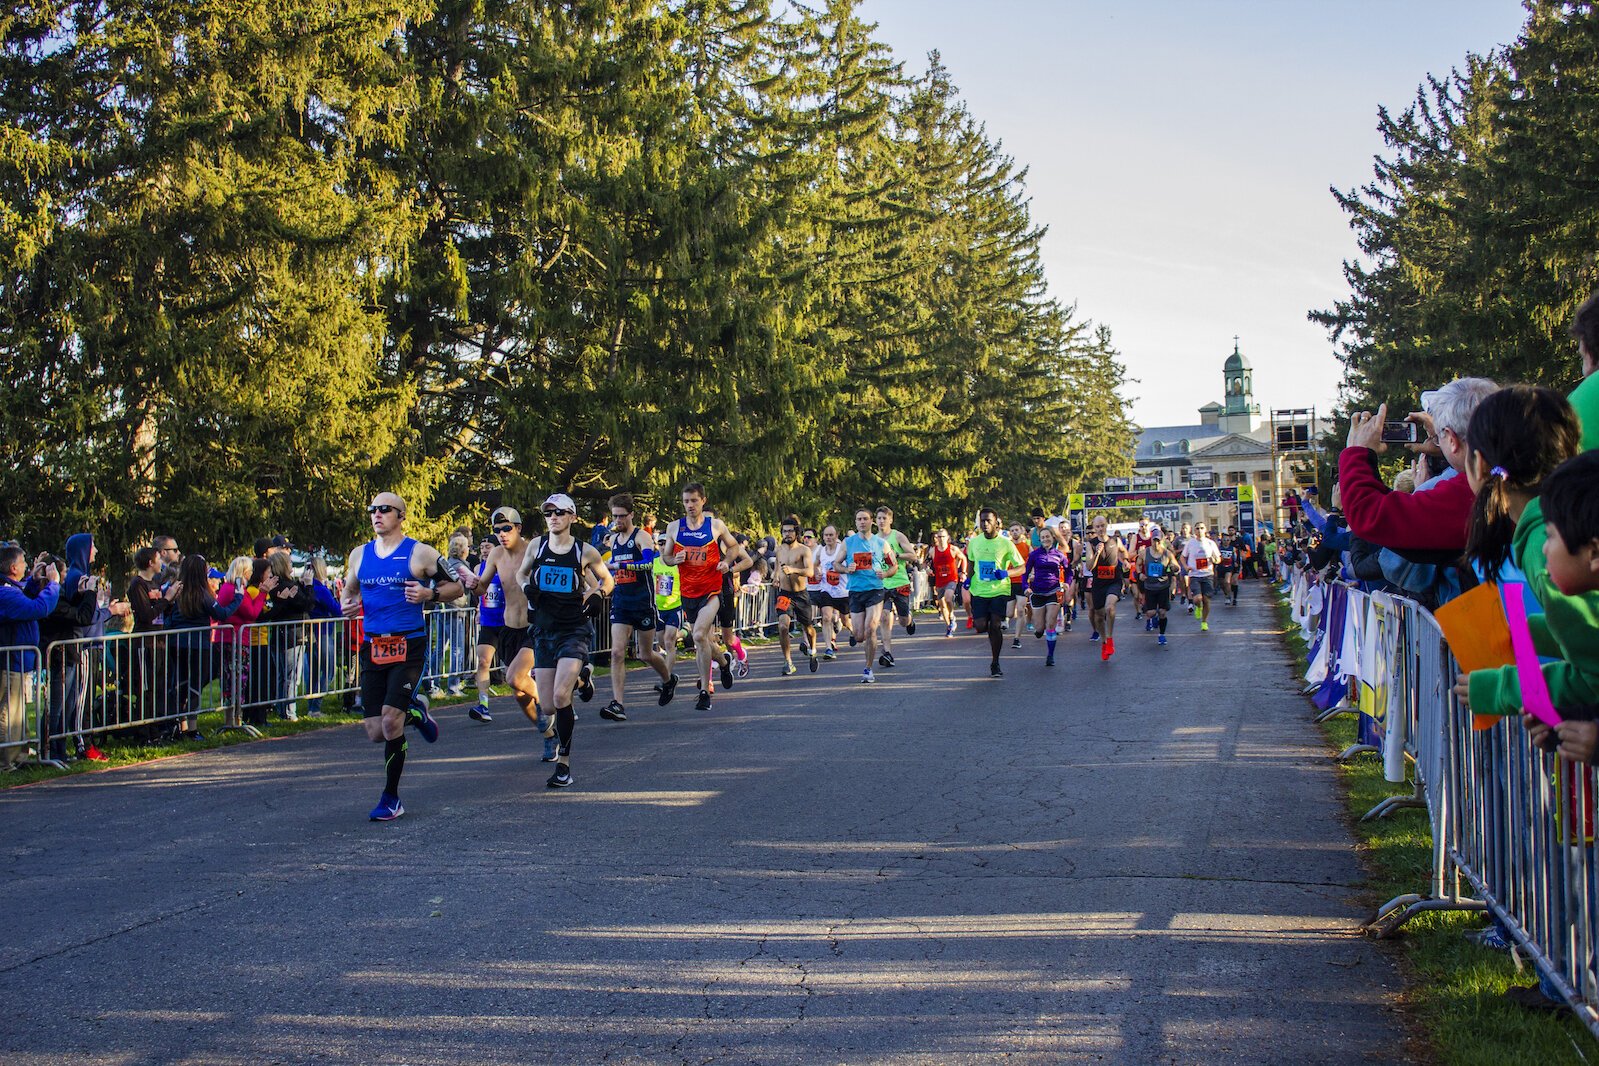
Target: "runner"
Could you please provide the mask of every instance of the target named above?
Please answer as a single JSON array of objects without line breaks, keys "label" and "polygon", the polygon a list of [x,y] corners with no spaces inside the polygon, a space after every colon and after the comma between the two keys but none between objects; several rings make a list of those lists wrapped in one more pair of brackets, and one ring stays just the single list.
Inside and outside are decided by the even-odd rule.
[{"label": "runner", "polygon": [[1238,563],[1232,541],[1236,531],[1230,527],[1220,540],[1216,541],[1219,556],[1215,567],[1216,583],[1222,603],[1229,603],[1236,596],[1235,579]]},{"label": "runner", "polygon": [[[746,555],[721,520],[703,513],[706,498],[704,485],[690,481],[681,492],[685,516],[670,523],[666,531],[673,551],[667,562],[678,567],[684,616],[692,630],[696,660],[696,679],[699,691],[695,709],[705,711],[711,710],[710,675],[724,577],[738,561],[746,560]],[[723,687],[732,687],[731,653],[724,651],[720,657]]]},{"label": "runner", "polygon": [[[1185,559],[1187,543],[1192,539],[1192,524],[1184,522],[1172,545],[1173,552],[1180,562]],[[1177,578],[1177,591],[1183,600],[1188,614],[1193,615],[1193,606],[1187,569],[1183,566]]]},{"label": "runner", "polygon": [[527,544],[522,533],[522,519],[516,508],[500,507],[491,514],[490,524],[494,540],[484,542],[478,573],[480,591],[476,675],[477,700],[468,713],[471,719],[487,723],[493,720],[489,708],[492,669],[496,659],[506,676],[521,646],[527,623],[526,600],[520,589],[502,579],[495,555],[496,549],[509,560],[511,569],[519,562]]},{"label": "runner", "polygon": [[[1011,584],[1012,602],[1010,608],[1010,617],[1013,623],[1012,631],[1012,649],[1021,648],[1021,636],[1024,627],[1030,631],[1034,630],[1032,613],[1023,575],[1013,575]],[[1024,560],[1031,549],[1026,532],[1018,522],[1009,527],[1009,536],[1016,548],[1018,557]]]},{"label": "runner", "polygon": [[822,634],[828,645],[821,656],[826,660],[834,660],[837,655],[837,637],[839,632],[847,631],[849,607],[846,578],[840,567],[844,548],[835,525],[826,525],[823,531],[823,543],[814,549],[814,575],[819,587],[817,593],[812,594],[812,603],[821,607],[823,625]]},{"label": "runner", "polygon": [[[551,728],[551,719],[543,714],[534,673],[535,659],[529,622],[529,606],[520,572],[532,543],[524,535],[521,516],[513,507],[496,509],[490,523],[502,543],[490,551],[486,572],[500,582],[505,601],[504,630],[493,635],[500,660],[506,664],[506,680],[520,709],[544,739],[542,761],[555,762],[558,756],[558,742]],[[592,698],[592,680],[587,680],[584,699]]]},{"label": "runner", "polygon": [[1195,616],[1199,619],[1201,631],[1208,631],[1210,600],[1213,593],[1212,577],[1215,564],[1220,560],[1220,551],[1215,542],[1208,537],[1206,524],[1200,523],[1194,528],[1194,534],[1185,545],[1183,561],[1188,578],[1189,595],[1195,606]]},{"label": "runner", "polygon": [[955,632],[955,603],[957,591],[965,577],[968,566],[966,556],[960,548],[952,544],[947,530],[942,528],[934,532],[932,552],[928,555],[935,596],[936,608],[946,627],[946,637],[953,637]]},{"label": "runner", "polygon": [[[1152,542],[1152,525],[1147,517],[1141,515],[1134,535],[1129,556],[1129,576],[1131,580],[1131,590],[1135,601],[1136,615],[1144,617],[1143,595],[1140,568],[1145,552]],[[1152,617],[1146,617],[1146,631],[1153,631]]]},{"label": "runner", "polygon": [[1170,609],[1173,583],[1181,568],[1176,557],[1165,543],[1162,531],[1157,526],[1152,532],[1152,541],[1143,551],[1140,565],[1141,581],[1144,591],[1143,608],[1158,629],[1158,645],[1167,645],[1168,614]]},{"label": "runner", "polygon": [[985,506],[979,512],[980,532],[968,541],[966,553],[971,565],[968,610],[976,630],[987,634],[991,653],[990,677],[1001,677],[1000,656],[1003,643],[1003,623],[1012,599],[1012,578],[1018,574],[1025,576],[1025,564],[1013,540],[1001,530],[997,511]]},{"label": "runner", "polygon": [[1116,538],[1107,535],[1107,519],[1103,514],[1094,518],[1091,545],[1092,558],[1090,563],[1093,584],[1091,590],[1091,621],[1095,632],[1103,638],[1101,659],[1106,662],[1115,654],[1114,631],[1117,604],[1123,593],[1127,570],[1121,542]]},{"label": "runner", "polygon": [[1029,534],[1029,552],[1041,546],[1042,542],[1042,532],[1046,524],[1046,515],[1042,507],[1034,507],[1030,513],[1031,527]]},{"label": "runner", "polygon": [[781,541],[776,550],[777,572],[776,579],[779,641],[784,657],[783,675],[787,676],[798,672],[792,662],[790,626],[797,623],[802,631],[801,651],[808,659],[810,673],[818,670],[817,637],[808,588],[816,567],[812,551],[799,540],[799,519],[792,514],[783,519],[780,527]]},{"label": "runner", "polygon": [[[734,562],[723,576],[718,616],[721,652],[717,659],[723,666],[724,687],[731,688],[734,678],[743,679],[748,676],[747,653],[736,631],[738,616],[740,587],[745,581],[744,575],[755,566],[755,557],[748,549],[748,538],[741,534],[736,534],[733,539],[744,553],[742,559]],[[708,690],[714,694],[714,681]]]},{"label": "runner", "polygon": [[637,632],[640,659],[660,676],[658,705],[664,706],[672,701],[679,679],[653,643],[657,620],[652,584],[655,551],[646,536],[633,525],[635,509],[633,497],[625,492],[611,497],[608,503],[611,519],[609,571],[613,574],[614,588],[610,599],[609,616],[611,642],[610,661],[610,680],[613,696],[609,704],[599,712],[601,717],[614,721],[627,721],[625,706],[626,656],[629,643]]},{"label": "runner", "polygon": [[1055,530],[1046,526],[1038,531],[1040,546],[1032,549],[1027,559],[1024,573],[1031,605],[1037,621],[1034,638],[1043,637],[1047,642],[1046,666],[1054,666],[1057,638],[1057,621],[1066,592],[1069,567],[1067,555],[1058,548]]},{"label": "runner", "polygon": [[883,602],[885,597],[883,586],[885,576],[894,570],[896,563],[893,551],[882,537],[872,533],[872,513],[862,507],[856,514],[856,532],[845,540],[839,568],[849,579],[849,608],[852,619],[852,644],[858,640],[865,645],[865,667],[861,680],[864,685],[876,682],[871,668],[875,656]]},{"label": "runner", "polygon": [[1226,547],[1231,549],[1233,560],[1233,572],[1230,582],[1231,606],[1237,607],[1240,581],[1247,576],[1250,567],[1251,553],[1248,542],[1235,526],[1229,526],[1227,533]]},{"label": "runner", "polygon": [[883,584],[885,595],[881,621],[879,665],[886,668],[895,667],[891,637],[893,622],[897,616],[907,635],[913,635],[915,631],[912,596],[908,566],[915,558],[915,548],[903,533],[893,528],[894,512],[885,505],[877,507],[876,516],[878,533],[892,550],[896,563],[895,571],[886,577]]},{"label": "runner", "polygon": [[[658,625],[656,647],[669,668],[676,663],[678,652],[678,639],[683,626],[682,602],[680,591],[680,577],[678,569],[665,561],[665,556],[670,555],[670,540],[663,531],[654,537],[656,553],[651,562],[651,574]],[[654,691],[662,693],[665,685],[657,684]]]},{"label": "runner", "polygon": [[476,578],[461,581],[456,561],[443,558],[435,549],[406,536],[403,527],[407,508],[403,499],[394,493],[377,493],[368,508],[374,539],[353,549],[349,555],[340,609],[346,618],[362,617],[363,635],[359,656],[363,722],[369,741],[384,743],[385,785],[378,804],[369,814],[370,821],[394,820],[405,813],[398,791],[408,746],[404,731],[409,723],[429,744],[437,740],[438,728],[416,686],[422,674],[426,652],[424,604],[459,597]]},{"label": "runner", "polygon": [[546,787],[556,789],[571,786],[570,755],[576,717],[571,698],[591,651],[593,633],[586,608],[590,596],[610,594],[615,584],[597,548],[579,541],[571,534],[576,508],[570,496],[558,492],[547,498],[542,507],[548,533],[530,543],[518,572],[518,582],[527,594],[531,611],[532,652],[539,700],[552,708],[548,727],[558,742],[556,768]]}]

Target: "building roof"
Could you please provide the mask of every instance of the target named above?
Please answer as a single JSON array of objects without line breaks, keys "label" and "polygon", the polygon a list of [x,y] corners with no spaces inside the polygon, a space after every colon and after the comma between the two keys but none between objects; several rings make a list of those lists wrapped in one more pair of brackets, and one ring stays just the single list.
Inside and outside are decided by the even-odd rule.
[{"label": "building roof", "polygon": [[1235,343],[1235,350],[1226,360],[1224,364],[1224,371],[1233,371],[1251,369],[1251,365],[1247,359],[1241,355]]},{"label": "building roof", "polygon": [[1136,443],[1134,460],[1135,464],[1140,460],[1157,456],[1154,447],[1157,442],[1163,445],[1161,456],[1167,455],[1174,451],[1182,440],[1197,441],[1201,439],[1224,436],[1224,432],[1218,425],[1199,425],[1149,427],[1141,430]]}]

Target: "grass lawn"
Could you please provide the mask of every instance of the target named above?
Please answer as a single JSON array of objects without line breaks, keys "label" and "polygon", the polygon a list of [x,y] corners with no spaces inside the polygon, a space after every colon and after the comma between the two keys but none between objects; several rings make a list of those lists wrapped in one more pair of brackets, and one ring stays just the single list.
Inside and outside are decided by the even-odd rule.
[{"label": "grass lawn", "polygon": [[[1570,1011],[1549,1015],[1534,1014],[1503,999],[1503,992],[1512,986],[1537,983],[1530,965],[1519,974],[1509,952],[1489,950],[1466,941],[1462,934],[1486,924],[1481,913],[1432,913],[1415,917],[1393,939],[1407,974],[1406,1002],[1411,1015],[1423,1026],[1422,1038],[1438,1061],[1453,1066],[1549,1066],[1567,1063],[1599,1063],[1599,1043]],[[1425,810],[1409,809],[1363,824],[1357,820],[1384,798],[1408,791],[1383,779],[1380,756],[1365,753],[1338,767],[1352,830],[1369,876],[1364,884],[1373,916],[1379,905],[1403,893],[1426,891],[1430,883],[1431,839]],[[1322,726],[1331,753],[1355,743],[1356,718],[1344,715]],[[1306,648],[1283,603],[1278,608],[1278,622],[1303,675]],[[1306,714],[1314,712],[1307,699]]]}]

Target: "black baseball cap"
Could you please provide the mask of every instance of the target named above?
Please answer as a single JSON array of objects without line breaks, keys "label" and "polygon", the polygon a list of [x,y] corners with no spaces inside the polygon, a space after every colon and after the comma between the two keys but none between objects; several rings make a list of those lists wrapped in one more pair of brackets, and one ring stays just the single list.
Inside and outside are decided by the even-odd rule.
[{"label": "black baseball cap", "polygon": [[258,558],[264,557],[272,546],[272,538],[261,537],[257,539],[254,544],[254,556]]}]

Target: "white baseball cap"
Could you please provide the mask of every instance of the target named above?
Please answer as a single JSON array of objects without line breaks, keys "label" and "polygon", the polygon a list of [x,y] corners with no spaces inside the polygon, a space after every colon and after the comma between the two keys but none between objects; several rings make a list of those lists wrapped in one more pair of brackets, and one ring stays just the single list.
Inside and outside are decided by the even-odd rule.
[{"label": "white baseball cap", "polygon": [[563,493],[556,493],[549,496],[544,502],[542,508],[548,508],[552,507],[574,513],[576,512],[576,505],[570,496]]}]

